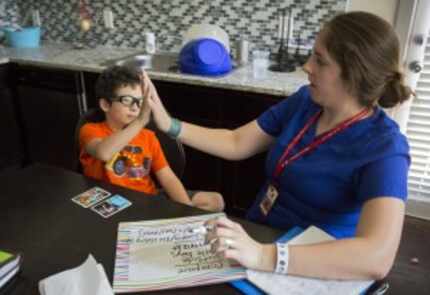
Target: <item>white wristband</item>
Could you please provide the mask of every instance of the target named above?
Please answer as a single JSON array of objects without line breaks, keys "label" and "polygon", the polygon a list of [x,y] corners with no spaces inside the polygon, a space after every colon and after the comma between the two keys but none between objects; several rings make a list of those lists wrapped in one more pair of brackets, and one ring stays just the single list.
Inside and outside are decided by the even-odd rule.
[{"label": "white wristband", "polygon": [[287,274],[288,270],[289,258],[289,249],[287,244],[283,243],[276,243],[277,251],[277,261],[275,271],[275,273],[282,274]]}]

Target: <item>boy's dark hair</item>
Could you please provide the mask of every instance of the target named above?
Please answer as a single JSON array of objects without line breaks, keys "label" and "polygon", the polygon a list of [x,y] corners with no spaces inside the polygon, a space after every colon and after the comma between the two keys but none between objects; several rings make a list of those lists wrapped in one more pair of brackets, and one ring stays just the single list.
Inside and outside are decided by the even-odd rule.
[{"label": "boy's dark hair", "polygon": [[109,102],[116,95],[116,91],[121,87],[135,85],[140,85],[140,72],[138,69],[124,66],[114,66],[104,70],[98,78],[96,84],[95,88],[95,92],[97,99],[106,98]]}]

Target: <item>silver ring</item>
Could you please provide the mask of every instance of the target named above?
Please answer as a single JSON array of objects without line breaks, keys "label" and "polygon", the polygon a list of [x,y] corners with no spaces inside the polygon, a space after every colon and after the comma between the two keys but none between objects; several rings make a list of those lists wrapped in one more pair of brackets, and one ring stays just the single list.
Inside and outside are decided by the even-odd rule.
[{"label": "silver ring", "polygon": [[228,248],[226,249],[231,249],[233,245],[233,241],[230,239],[226,238],[225,241],[225,246]]}]

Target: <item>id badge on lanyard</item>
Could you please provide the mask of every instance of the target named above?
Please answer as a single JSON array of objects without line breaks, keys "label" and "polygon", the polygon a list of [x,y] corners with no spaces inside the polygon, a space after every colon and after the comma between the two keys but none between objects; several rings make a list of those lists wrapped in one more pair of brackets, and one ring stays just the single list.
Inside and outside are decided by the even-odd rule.
[{"label": "id badge on lanyard", "polygon": [[332,137],[336,134],[344,130],[361,119],[371,110],[366,108],[359,113],[341,123],[332,129],[318,136],[308,145],[293,155],[289,156],[291,151],[303,137],[305,133],[313,123],[317,121],[321,114],[322,110],[319,111],[311,117],[305,125],[287,146],[276,166],[272,179],[269,183],[265,194],[259,206],[263,216],[267,216],[271,210],[276,201],[279,196],[279,176],[287,165],[308,153],[312,151]]},{"label": "id badge on lanyard", "polygon": [[260,204],[260,209],[263,215],[266,217],[272,208],[279,194],[277,187],[271,182],[270,182],[267,189],[264,197],[261,203]]}]

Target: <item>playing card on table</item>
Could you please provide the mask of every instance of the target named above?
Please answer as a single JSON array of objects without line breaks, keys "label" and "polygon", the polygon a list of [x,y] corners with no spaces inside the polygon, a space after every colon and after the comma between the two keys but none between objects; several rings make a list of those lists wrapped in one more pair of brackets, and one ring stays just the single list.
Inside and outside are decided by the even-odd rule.
[{"label": "playing card on table", "polygon": [[110,198],[92,207],[91,209],[100,215],[105,218],[107,218],[128,207],[131,205],[131,202],[123,197],[119,195],[115,195]]},{"label": "playing card on table", "polygon": [[94,187],[72,198],[72,201],[76,203],[85,208],[91,207],[95,204],[111,195],[109,192],[99,187]]}]

